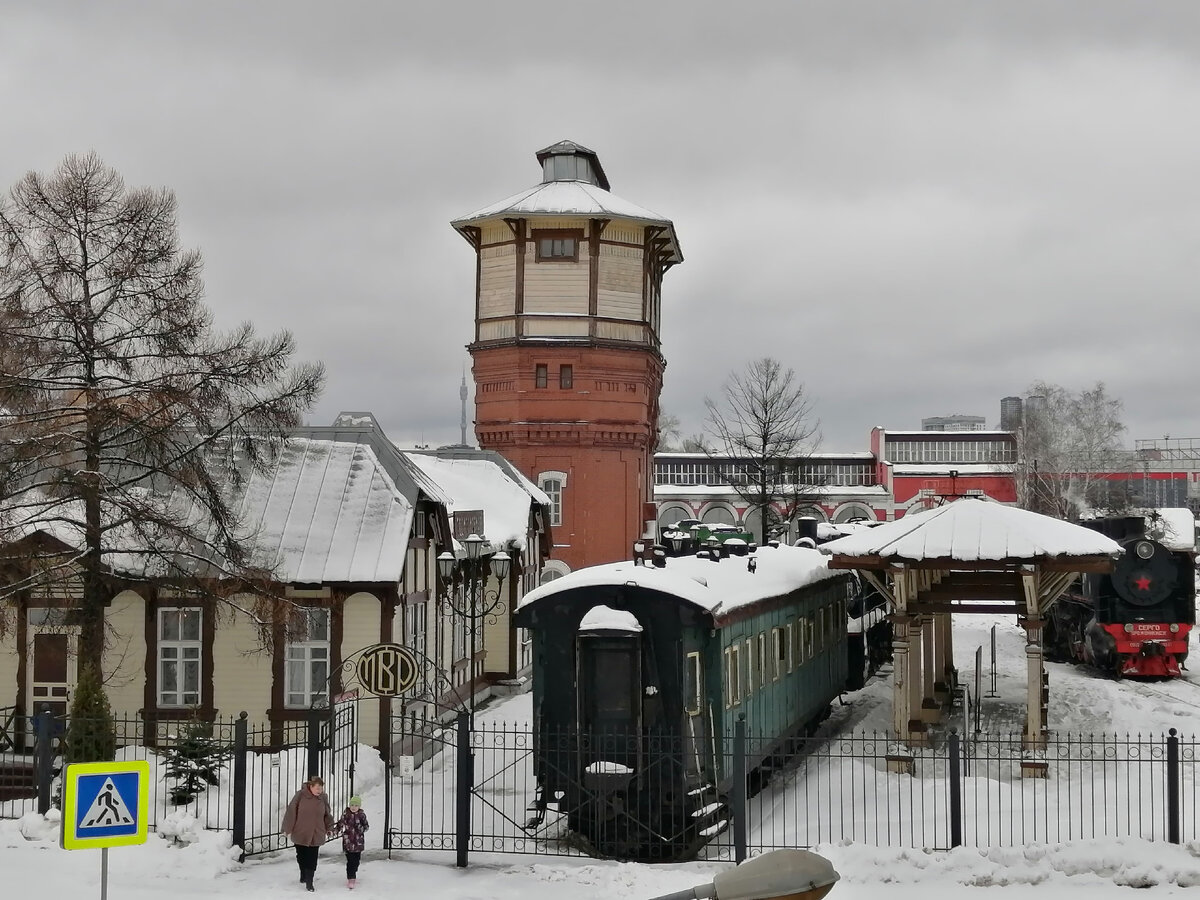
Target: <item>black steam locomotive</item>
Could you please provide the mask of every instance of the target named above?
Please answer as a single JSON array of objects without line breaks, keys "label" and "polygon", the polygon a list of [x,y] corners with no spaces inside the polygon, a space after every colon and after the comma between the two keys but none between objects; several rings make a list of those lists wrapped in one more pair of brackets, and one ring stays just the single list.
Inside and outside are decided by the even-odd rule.
[{"label": "black steam locomotive", "polygon": [[1189,653],[1189,635],[1195,623],[1195,523],[1187,510],[1173,510],[1147,516],[1104,518],[1081,522],[1120,543],[1125,551],[1111,574],[1086,574],[1079,588],[1064,595],[1049,612],[1043,638],[1048,660],[1088,663],[1115,677],[1132,676],[1178,677]]}]

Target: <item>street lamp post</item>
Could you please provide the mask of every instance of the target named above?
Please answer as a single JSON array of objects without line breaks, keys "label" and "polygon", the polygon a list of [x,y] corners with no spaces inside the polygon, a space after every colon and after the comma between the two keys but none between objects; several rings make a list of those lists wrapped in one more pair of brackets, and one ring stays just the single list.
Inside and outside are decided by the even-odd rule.
[{"label": "street lamp post", "polygon": [[[511,562],[509,555],[502,550],[486,558],[482,552],[487,540],[484,536],[472,533],[462,540],[466,558],[459,560],[449,550],[437,556],[437,564],[444,591],[444,602],[450,613],[462,621],[468,641],[469,691],[468,705],[470,726],[474,727],[476,684],[476,658],[480,631],[488,620],[495,621],[504,610],[502,586],[509,573]],[[496,591],[487,591],[486,584],[489,574],[497,580]]]}]

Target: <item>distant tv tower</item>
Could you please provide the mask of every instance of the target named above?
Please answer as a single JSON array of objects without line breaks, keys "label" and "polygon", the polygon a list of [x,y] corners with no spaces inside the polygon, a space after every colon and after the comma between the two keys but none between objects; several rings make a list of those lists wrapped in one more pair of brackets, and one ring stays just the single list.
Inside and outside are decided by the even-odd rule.
[{"label": "distant tv tower", "polygon": [[467,431],[467,404],[468,390],[465,378],[465,368],[464,366],[460,391],[461,414],[460,423],[461,437],[460,441],[461,445],[468,446],[466,437]]}]

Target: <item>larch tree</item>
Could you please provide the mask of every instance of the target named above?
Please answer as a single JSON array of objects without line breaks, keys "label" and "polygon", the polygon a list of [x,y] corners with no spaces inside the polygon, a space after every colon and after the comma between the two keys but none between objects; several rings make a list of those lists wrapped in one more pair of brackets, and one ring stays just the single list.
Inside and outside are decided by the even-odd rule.
[{"label": "larch tree", "polygon": [[1015,474],[1019,506],[1027,509],[1077,522],[1081,514],[1095,508],[1118,513],[1130,505],[1131,495],[1118,489],[1125,482],[1113,482],[1107,474],[1129,470],[1131,463],[1130,454],[1121,446],[1125,427],[1122,418],[1123,401],[1110,395],[1103,382],[1097,382],[1090,388],[1075,392],[1056,384],[1039,381],[1030,386],[1026,393],[1021,426],[1018,430],[1018,463]]},{"label": "larch tree", "polygon": [[789,524],[800,508],[812,502],[816,496],[811,456],[820,442],[820,422],[814,417],[810,397],[792,369],[784,369],[779,361],[766,357],[750,362],[743,371],[729,375],[719,399],[706,398],[706,432],[711,441],[706,450],[733,489],[746,504],[760,542],[768,539],[774,526]]},{"label": "larch tree", "polygon": [[294,341],[286,330],[261,338],[249,323],[219,333],[202,298],[201,255],[179,247],[176,196],[168,189],[128,188],[119,174],[93,154],[68,156],[52,174],[27,173],[0,202],[0,467],[8,594],[54,582],[75,584],[69,620],[80,627],[79,660],[99,673],[105,640],[104,611],[118,579],[153,579],[236,603],[233,597],[264,583],[268,573],[254,565],[245,529],[236,520],[232,503],[241,479],[270,456],[320,392],[325,377],[321,364],[293,364]]}]

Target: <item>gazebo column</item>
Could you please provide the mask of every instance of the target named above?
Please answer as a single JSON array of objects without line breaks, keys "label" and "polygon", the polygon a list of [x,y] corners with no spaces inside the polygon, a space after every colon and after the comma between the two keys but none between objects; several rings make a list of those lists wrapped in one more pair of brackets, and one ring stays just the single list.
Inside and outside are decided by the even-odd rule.
[{"label": "gazebo column", "polygon": [[938,639],[937,643],[938,657],[936,661],[937,671],[937,690],[939,694],[944,695],[941,699],[946,703],[956,687],[956,671],[954,666],[952,632],[952,617],[950,612],[936,614],[937,623]]},{"label": "gazebo column", "polygon": [[[1025,594],[1027,614],[1022,624],[1026,631],[1027,687],[1027,707],[1025,732],[1023,736],[1023,745],[1026,750],[1045,750],[1047,724],[1044,719],[1043,694],[1045,679],[1044,658],[1042,640],[1044,622],[1041,617],[1038,594],[1039,582],[1038,571],[1022,572],[1022,580]],[[1046,777],[1048,765],[1043,761],[1033,760],[1022,760],[1022,777]]]},{"label": "gazebo column", "polygon": [[941,705],[936,696],[936,684],[937,632],[934,614],[922,615],[922,694],[920,706],[920,719],[926,723],[937,722],[941,717]]},{"label": "gazebo column", "polygon": [[905,614],[893,615],[893,729],[896,739],[907,744],[911,709],[909,683],[911,672],[909,660],[911,654],[910,637],[914,623],[913,618]]},{"label": "gazebo column", "polygon": [[908,741],[911,746],[927,746],[928,742],[923,714],[924,676],[923,672],[924,652],[924,617],[914,616],[911,620],[909,631],[909,640],[908,671],[907,676],[909,717],[907,724]]}]

